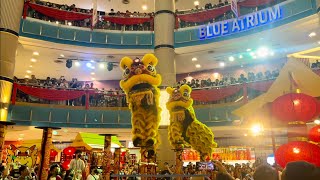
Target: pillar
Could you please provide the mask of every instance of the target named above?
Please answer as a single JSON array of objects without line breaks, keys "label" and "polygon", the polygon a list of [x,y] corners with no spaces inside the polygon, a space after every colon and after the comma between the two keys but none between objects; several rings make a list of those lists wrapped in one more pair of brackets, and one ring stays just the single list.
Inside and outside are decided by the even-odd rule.
[{"label": "pillar", "polygon": [[53,127],[37,127],[35,128],[42,129],[43,131],[41,146],[41,156],[39,169],[38,174],[39,179],[48,179],[48,172],[50,168],[49,166],[50,164],[50,151],[53,146],[52,141],[52,133],[54,129],[59,129],[61,128]]},{"label": "pillar", "polygon": [[110,180],[111,166],[112,154],[111,150],[112,134],[101,134],[101,136],[104,136],[104,145],[103,162],[103,166],[102,179],[105,180]]},{"label": "pillar", "polygon": [[3,153],[4,149],[5,137],[7,131],[7,127],[10,125],[14,125],[16,123],[5,121],[0,121],[0,162],[2,162]]},{"label": "pillar", "polygon": [[[154,29],[154,52],[159,61],[157,67],[157,71],[162,77],[162,86],[173,86],[176,82],[175,54],[174,43],[175,16],[175,0],[155,0],[155,6]],[[167,128],[169,124],[169,113],[166,109],[165,102],[161,104],[162,111],[159,132],[161,143],[157,151],[157,162],[159,169],[163,170],[164,162],[168,162],[171,165],[175,163],[175,153],[172,146],[168,143],[168,130]],[[163,96],[165,96],[166,92],[162,90],[160,99],[168,98]]]},{"label": "pillar", "polygon": [[13,76],[15,65],[15,59],[18,42],[20,23],[21,18],[24,4],[24,0],[1,0],[0,13],[1,11],[0,30],[0,109],[0,117],[1,117],[0,121],[6,121],[8,112],[9,103],[11,98],[11,94],[13,81]]},{"label": "pillar", "polygon": [[154,29],[154,52],[159,61],[157,68],[158,73],[160,73],[162,77],[162,86],[173,86],[176,82],[175,56],[174,43],[175,13],[174,15],[175,7],[175,0],[155,0],[155,6]]},{"label": "pillar", "polygon": [[16,1],[8,0],[1,0],[0,13],[1,14],[0,18],[0,124],[0,160],[2,160],[2,152],[4,143],[4,139],[6,131],[7,126],[12,124],[11,122],[7,122],[7,118],[12,89],[14,68],[15,66],[15,58],[18,41],[20,22],[23,10],[24,0],[14,0]]}]

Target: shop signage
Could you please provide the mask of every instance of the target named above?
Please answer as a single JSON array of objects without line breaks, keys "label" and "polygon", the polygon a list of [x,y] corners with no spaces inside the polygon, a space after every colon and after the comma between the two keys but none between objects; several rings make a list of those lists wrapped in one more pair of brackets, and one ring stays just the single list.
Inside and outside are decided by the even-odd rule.
[{"label": "shop signage", "polygon": [[227,21],[222,21],[210,24],[205,26],[201,26],[199,29],[199,38],[202,39],[206,39],[218,37],[231,34],[238,32],[242,32],[263,25],[269,24],[282,18],[283,13],[282,12],[282,8],[278,5],[271,7],[258,11],[254,13],[248,14],[235,19],[225,20]]}]

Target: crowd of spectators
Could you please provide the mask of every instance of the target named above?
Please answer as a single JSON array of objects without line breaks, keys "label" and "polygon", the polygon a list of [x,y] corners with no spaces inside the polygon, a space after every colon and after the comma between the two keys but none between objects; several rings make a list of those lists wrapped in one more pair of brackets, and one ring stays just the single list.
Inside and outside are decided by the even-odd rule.
[{"label": "crowd of spectators", "polygon": [[[152,25],[149,21],[144,23],[132,25],[122,25],[103,20],[103,16],[125,17],[129,18],[136,17],[142,17],[147,18],[154,17],[154,12],[150,13],[142,13],[138,11],[131,12],[128,10],[125,12],[116,11],[112,9],[108,12],[98,11],[99,18],[95,28],[99,29],[131,31],[149,31],[153,29]],[[33,10],[29,7],[27,15],[30,17],[43,20],[61,24],[91,28],[91,18],[75,21],[63,21],[52,18]],[[93,11],[93,9],[85,9],[79,8],[74,4],[70,5],[62,4],[58,4],[37,0],[31,0],[31,2],[41,5],[53,8],[67,11],[71,11],[80,13],[91,14]],[[183,14],[190,14],[222,7],[230,4],[228,0],[219,0],[218,4],[207,3],[203,7],[195,6],[195,8],[188,10],[176,10],[176,15]],[[179,28],[183,28],[188,27],[197,26],[224,20],[230,19],[235,17],[231,10],[222,15],[207,21],[194,23],[190,22],[179,21]],[[251,8],[247,8],[249,13],[259,10],[267,6],[260,6],[262,7]],[[276,0],[278,3],[285,0]]]},{"label": "crowd of spectators", "polygon": [[271,71],[267,70],[267,71],[263,73],[261,72],[256,73],[256,74],[252,72],[248,72],[247,77],[243,74],[241,74],[238,78],[232,77],[223,77],[220,79],[215,79],[214,82],[211,78],[205,79],[199,80],[201,79],[192,79],[189,81],[186,79],[181,80],[183,81],[177,82],[177,87],[179,87],[184,84],[186,84],[195,89],[207,88],[214,87],[222,87],[226,86],[239,84],[253,82],[257,81],[270,80],[277,78],[279,75],[279,69]]},{"label": "crowd of spectators", "polygon": [[[90,106],[97,107],[120,107],[118,106],[125,107],[126,105],[126,100],[123,91],[119,88],[111,89],[107,90],[103,88],[101,89],[94,88],[94,83],[90,82],[78,81],[77,78],[72,78],[72,80],[68,81],[62,76],[59,78],[52,78],[48,77],[44,80],[37,79],[35,75],[31,75],[31,78],[19,79],[14,76],[14,82],[22,85],[26,85],[34,87],[50,89],[55,89],[59,90],[63,89],[68,90],[91,90],[96,92],[90,95],[89,99],[90,103]],[[74,106],[85,106],[85,95],[77,99],[65,101],[50,101],[37,98],[26,94],[18,90],[16,100],[22,102],[29,102],[49,104],[56,104]]]}]

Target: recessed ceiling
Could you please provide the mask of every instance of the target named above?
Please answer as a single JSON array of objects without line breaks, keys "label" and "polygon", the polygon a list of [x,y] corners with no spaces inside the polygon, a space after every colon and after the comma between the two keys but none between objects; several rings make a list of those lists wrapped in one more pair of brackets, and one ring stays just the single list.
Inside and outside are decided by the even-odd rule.
[{"label": "recessed ceiling", "polygon": [[[276,28],[251,35],[224,41],[211,43],[207,44],[180,48],[176,48],[175,52],[176,68],[178,74],[204,70],[222,68],[218,65],[222,62],[226,64],[224,68],[228,68],[234,66],[239,66],[242,64],[265,62],[286,58],[287,55],[312,48],[319,47],[318,41],[320,40],[319,16],[314,15]],[[63,44],[59,44],[33,39],[23,37],[19,37],[19,44],[17,52],[16,65],[14,74],[19,78],[24,78],[24,76],[34,74],[37,78],[44,79],[48,76],[58,78],[63,75],[68,81],[75,77],[83,81],[91,81],[93,77],[96,80],[120,80],[122,73],[117,66],[111,71],[104,69],[100,69],[96,62],[95,70],[86,67],[84,63],[79,67],[75,67],[75,61],[70,69],[67,68],[65,62],[59,63],[53,62],[63,55],[66,58],[78,58],[96,61],[119,62],[122,57],[127,56],[132,58],[141,57],[146,53],[153,53],[153,50],[147,49],[113,49],[99,48],[83,47]],[[258,58],[254,61],[237,57],[240,53],[246,53],[247,48],[255,49],[264,46],[274,51],[274,56],[263,59]],[[310,32],[316,32],[318,35],[312,38],[308,36]],[[231,55],[236,59],[232,62],[228,60]],[[39,52],[39,56],[32,55],[34,51]],[[195,64],[200,64],[202,68],[197,68]],[[31,62],[32,57],[36,59],[36,62]],[[195,56],[198,61],[191,61]],[[93,71],[96,75],[90,75]],[[27,73],[28,69],[32,73]]]}]

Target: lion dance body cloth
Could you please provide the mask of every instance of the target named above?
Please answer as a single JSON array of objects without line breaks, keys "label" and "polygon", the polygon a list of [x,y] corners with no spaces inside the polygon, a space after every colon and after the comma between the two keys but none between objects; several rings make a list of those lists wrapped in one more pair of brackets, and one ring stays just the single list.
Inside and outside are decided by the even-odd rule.
[{"label": "lion dance body cloth", "polygon": [[160,142],[159,141],[158,126],[159,128],[161,110],[159,106],[160,91],[158,87],[161,83],[161,77],[156,71],[155,67],[158,63],[158,59],[152,54],[146,54],[141,60],[137,58],[133,60],[128,57],[122,58],[120,65],[123,71],[123,80],[120,81],[120,86],[126,94],[127,101],[129,105],[129,109],[131,110],[132,118],[131,120],[132,124],[133,144],[137,147],[143,147],[141,152],[145,157],[150,158],[154,157],[157,148]]},{"label": "lion dance body cloth", "polygon": [[166,106],[170,113],[169,139],[171,145],[175,148],[181,147],[181,144],[185,146],[190,146],[194,149],[200,153],[201,161],[205,161],[209,156],[210,160],[213,150],[217,145],[214,141],[214,135],[211,130],[204,124],[197,120],[193,107],[193,100],[190,96],[192,89],[187,85],[183,85],[178,89],[176,89],[169,87],[166,90],[170,95],[169,101],[167,102]]}]

